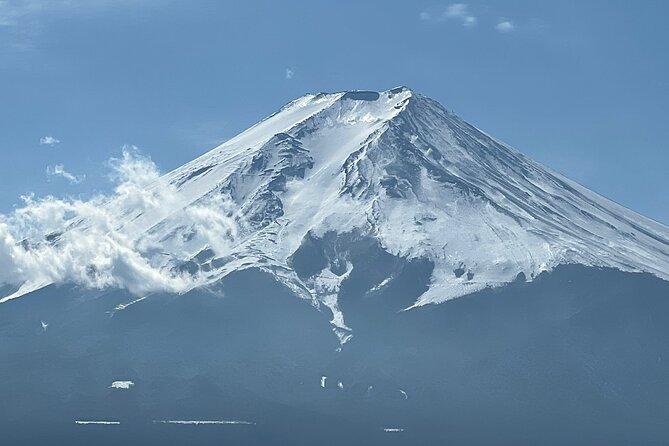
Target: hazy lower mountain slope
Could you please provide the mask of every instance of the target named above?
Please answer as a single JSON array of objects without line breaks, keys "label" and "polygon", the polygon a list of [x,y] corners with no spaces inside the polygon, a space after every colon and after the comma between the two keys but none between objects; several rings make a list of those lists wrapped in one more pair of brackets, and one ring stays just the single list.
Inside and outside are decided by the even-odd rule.
[{"label": "hazy lower mountain slope", "polygon": [[[457,445],[662,445],[669,439],[669,376],[665,362],[669,355],[669,284],[652,276],[575,265],[561,266],[529,283],[515,283],[446,302],[401,312],[428,286],[431,269],[424,261],[399,266],[394,282],[382,290],[367,294],[374,267],[361,265],[343,285],[339,303],[356,335],[341,348],[324,315],[275,282],[270,275],[251,270],[232,273],[214,293],[199,288],[181,296],[156,294],[121,311],[114,309],[134,298],[117,289],[97,293],[70,287],[48,287],[0,306],[0,393],[0,424],[6,444],[106,445],[129,444],[168,445],[262,445],[271,444],[312,445],[426,445],[447,443]],[[164,425],[154,420],[241,420],[253,425]],[[112,421],[120,425],[76,425],[75,420]],[[135,385],[127,390],[111,388],[114,381],[131,381]],[[393,262],[382,257],[384,268]]]}]

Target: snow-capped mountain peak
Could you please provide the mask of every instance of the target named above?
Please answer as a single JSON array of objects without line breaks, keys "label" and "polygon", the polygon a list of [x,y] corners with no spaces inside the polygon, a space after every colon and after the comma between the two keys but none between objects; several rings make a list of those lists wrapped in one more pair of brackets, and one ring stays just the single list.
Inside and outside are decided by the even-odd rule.
[{"label": "snow-capped mountain peak", "polygon": [[401,87],[382,92],[357,91],[304,96],[217,148],[166,176],[190,201],[224,194],[238,206],[244,219],[241,241],[232,251],[229,263],[210,272],[210,281],[241,267],[260,267],[273,272],[280,280],[328,305],[337,314],[335,297],[348,268],[345,252],[337,269],[331,264],[309,277],[297,277],[289,261],[308,237],[321,238],[328,232],[343,234],[355,232],[375,238],[390,254],[407,258],[425,258],[434,263],[432,285],[416,304],[436,303],[484,288],[522,279],[527,280],[562,263],[609,266],[631,271],[647,271],[668,279],[669,255],[669,229],[607,200],[535,162],[470,125],[432,100]]},{"label": "snow-capped mountain peak", "polygon": [[[137,246],[154,267],[193,277],[189,287],[215,282],[234,271],[249,268],[262,268],[300,295],[332,309],[334,325],[344,340],[348,329],[336,303],[339,288],[355,266],[350,257],[351,246],[360,240],[371,240],[390,255],[406,259],[425,259],[433,264],[431,285],[415,304],[437,303],[485,288],[519,280],[531,280],[540,273],[565,263],[612,267],[627,271],[645,271],[669,280],[669,229],[608,200],[532,160],[460,119],[436,102],[403,86],[382,92],[358,91],[304,95],[235,137],[156,181],[151,188],[170,190],[170,199],[156,211],[125,209],[121,228],[136,240]],[[295,257],[306,244],[331,239],[330,251],[320,264],[304,271],[296,267]],[[194,214],[210,223],[223,214],[230,221],[209,232],[190,223]],[[382,277],[370,292],[388,285],[394,277]]]}]

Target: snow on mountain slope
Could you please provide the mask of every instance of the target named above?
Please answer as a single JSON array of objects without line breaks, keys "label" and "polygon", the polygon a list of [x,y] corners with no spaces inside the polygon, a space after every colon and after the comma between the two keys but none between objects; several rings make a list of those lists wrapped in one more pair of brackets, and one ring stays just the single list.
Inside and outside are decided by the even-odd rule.
[{"label": "snow on mountain slope", "polygon": [[[188,279],[182,290],[217,281],[234,270],[256,267],[269,272],[300,295],[332,309],[333,323],[345,339],[347,327],[336,302],[339,288],[353,267],[343,252],[338,259],[308,277],[300,277],[291,266],[291,258],[308,237],[321,238],[328,233],[355,233],[375,238],[386,251],[399,257],[429,259],[434,265],[431,287],[415,304],[437,303],[485,288],[519,280],[531,280],[539,273],[567,263],[618,268],[624,271],[646,271],[669,281],[669,229],[606,199],[532,160],[468,124],[432,100],[402,87],[382,92],[357,91],[329,94],[310,94],[296,100],[226,143],[153,182],[147,189],[164,198],[153,209],[127,206],[120,211],[117,230],[133,240],[136,248],[152,267]],[[393,279],[389,276],[375,286],[382,287]]]}]

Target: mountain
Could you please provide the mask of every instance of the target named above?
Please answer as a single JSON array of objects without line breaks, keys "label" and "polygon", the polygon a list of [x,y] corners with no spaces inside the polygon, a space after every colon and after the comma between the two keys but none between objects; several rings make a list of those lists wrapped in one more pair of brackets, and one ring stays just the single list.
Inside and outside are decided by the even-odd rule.
[{"label": "mountain", "polygon": [[[241,209],[242,234],[224,261],[214,253],[208,264],[217,264],[205,273],[208,281],[217,280],[227,272],[251,266],[270,270],[281,279],[322,299],[321,286],[328,288],[348,271],[345,252],[306,279],[283,274],[304,242],[330,232],[374,237],[385,251],[403,258],[425,258],[435,264],[430,288],[416,304],[436,303],[520,278],[527,280],[558,265],[572,263],[648,272],[669,280],[669,228],[621,207],[533,161],[467,123],[432,100],[403,87],[381,92],[353,92],[309,95],[299,98],[243,133],[164,177],[179,193],[178,208],[223,195]],[[178,221],[130,214],[141,221],[139,226],[162,240],[190,230]],[[194,261],[211,247],[193,242]],[[329,283],[318,284],[319,277]]]},{"label": "mountain", "polygon": [[[159,208],[127,207],[118,210],[119,230],[137,242],[137,249],[161,270],[189,274],[191,280],[181,291],[216,282],[232,272],[254,267],[267,271],[297,294],[329,309],[334,327],[345,337],[349,329],[337,305],[337,291],[352,269],[350,248],[363,239],[391,255],[403,259],[423,259],[434,264],[428,289],[411,306],[437,303],[518,280],[529,280],[564,263],[650,273],[669,280],[669,228],[615,204],[525,156],[460,119],[433,100],[401,87],[382,92],[360,91],[305,95],[227,142],[159,179],[148,188],[163,199]],[[230,227],[213,242],[209,228],[198,228],[188,219],[187,211],[196,207],[218,211],[222,202],[231,217]],[[389,284],[397,271],[389,271],[370,286],[370,293]],[[325,244],[315,263],[301,261],[314,244]]]},{"label": "mountain", "polygon": [[[54,440],[77,444],[141,440],[165,444],[194,443],[189,433],[162,421],[247,420],[234,428],[198,427],[202,445],[227,439],[235,444],[341,444],[437,444],[449,440],[456,444],[663,444],[669,437],[666,425],[669,380],[664,363],[669,352],[669,229],[594,193],[475,128],[427,97],[401,87],[382,92],[358,91],[306,95],[199,158],[126,194],[128,199],[100,203],[104,226],[88,214],[71,219],[45,237],[26,239],[12,248],[15,255],[65,252],[79,262],[67,266],[68,275],[47,272],[4,287],[0,308],[0,354],[6,365],[0,372],[0,389],[10,402],[0,413],[0,425],[11,439]],[[106,242],[110,234],[132,253],[133,264],[75,250]],[[123,427],[105,434],[74,424],[74,420],[120,420]],[[46,426],[43,434],[30,432],[33,420]]]}]

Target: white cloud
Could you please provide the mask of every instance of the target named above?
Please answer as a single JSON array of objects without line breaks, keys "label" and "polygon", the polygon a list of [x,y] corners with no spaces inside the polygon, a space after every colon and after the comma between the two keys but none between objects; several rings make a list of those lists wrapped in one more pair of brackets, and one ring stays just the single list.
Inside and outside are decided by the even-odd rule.
[{"label": "white cloud", "polygon": [[511,21],[501,18],[495,27],[495,28],[498,32],[505,33],[511,32],[515,30],[515,26]]},{"label": "white cloud", "polygon": [[476,17],[469,12],[469,6],[464,3],[455,3],[448,5],[445,9],[437,10],[425,10],[419,14],[419,18],[424,21],[441,22],[448,20],[456,20],[461,22],[464,27],[472,27],[476,25],[478,21]]},{"label": "white cloud", "polygon": [[448,5],[445,11],[445,17],[463,17],[467,15],[468,11],[468,5],[463,3],[458,3],[454,4]]},{"label": "white cloud", "polygon": [[295,73],[294,69],[290,68],[286,68],[285,72],[285,76],[286,80],[290,80],[294,78]]},{"label": "white cloud", "polygon": [[56,138],[52,136],[45,136],[40,138],[40,142],[39,140],[40,145],[48,145],[52,147],[53,147],[61,142],[61,141]]},{"label": "white cloud", "polygon": [[471,27],[476,25],[478,21],[476,17],[470,16],[468,16],[464,18],[464,20],[463,25],[466,27]]},{"label": "white cloud", "polygon": [[[207,245],[219,256],[227,255],[238,236],[237,228],[244,223],[236,208],[222,195],[200,202],[183,209],[176,188],[162,178],[154,163],[130,146],[124,149],[121,157],[110,161],[116,186],[112,194],[95,196],[87,200],[70,198],[60,199],[50,196],[38,199],[32,196],[23,197],[24,204],[9,214],[0,214],[0,283],[14,285],[24,290],[36,289],[51,283],[72,283],[89,288],[118,287],[140,296],[159,291],[182,293],[205,282],[201,276],[180,271],[176,266],[190,259]],[[161,240],[158,235],[141,226],[144,215],[152,222],[161,221],[175,230],[184,228],[191,237],[187,243],[178,237],[171,243]],[[2,301],[14,296],[6,296]],[[164,249],[156,250],[157,245]]]},{"label": "white cloud", "polygon": [[113,381],[109,387],[109,388],[118,389],[128,390],[134,387],[135,383],[132,381]]},{"label": "white cloud", "polygon": [[65,170],[64,165],[62,164],[58,164],[53,166],[47,166],[46,172],[47,176],[59,176],[66,179],[72,184],[76,184],[80,183],[85,180],[85,175],[79,175],[77,176]]}]

